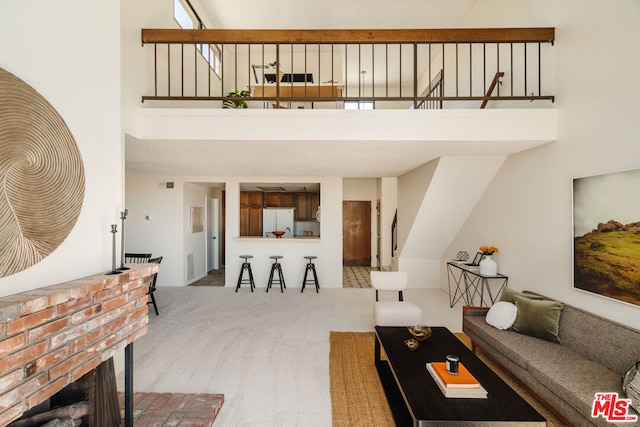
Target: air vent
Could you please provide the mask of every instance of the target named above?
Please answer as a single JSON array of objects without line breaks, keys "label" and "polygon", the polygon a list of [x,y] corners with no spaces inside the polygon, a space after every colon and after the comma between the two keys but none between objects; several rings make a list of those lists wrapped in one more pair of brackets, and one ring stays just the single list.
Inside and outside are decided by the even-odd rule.
[{"label": "air vent", "polygon": [[192,253],[188,253],[187,256],[187,281],[188,283],[193,280],[195,275],[194,266],[194,254]]}]

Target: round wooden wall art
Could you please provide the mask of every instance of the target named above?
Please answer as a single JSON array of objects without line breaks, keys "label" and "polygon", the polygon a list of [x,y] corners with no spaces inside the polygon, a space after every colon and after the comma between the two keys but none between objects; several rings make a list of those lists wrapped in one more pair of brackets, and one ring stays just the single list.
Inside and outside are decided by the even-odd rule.
[{"label": "round wooden wall art", "polygon": [[66,238],[74,227],[83,203],[85,180],[82,158],[73,136],[59,114],[37,91],[12,74],[0,68],[0,277],[5,277],[27,269],[51,254]]}]

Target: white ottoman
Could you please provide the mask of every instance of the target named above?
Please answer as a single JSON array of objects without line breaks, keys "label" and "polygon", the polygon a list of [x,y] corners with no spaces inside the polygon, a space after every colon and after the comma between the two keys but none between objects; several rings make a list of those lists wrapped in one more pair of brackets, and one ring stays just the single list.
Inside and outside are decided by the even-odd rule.
[{"label": "white ottoman", "polygon": [[376,302],[373,310],[375,325],[380,326],[413,326],[422,323],[422,310],[412,303],[401,301],[384,301],[380,302]]}]

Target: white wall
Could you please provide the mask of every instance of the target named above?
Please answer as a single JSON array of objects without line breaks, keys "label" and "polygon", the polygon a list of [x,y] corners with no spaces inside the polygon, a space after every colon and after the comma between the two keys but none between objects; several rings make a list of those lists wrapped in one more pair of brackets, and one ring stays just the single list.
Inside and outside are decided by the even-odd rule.
[{"label": "white wall", "polygon": [[[185,222],[184,193],[185,181],[181,178],[170,176],[144,176],[128,174],[126,178],[126,206],[129,212],[126,222],[125,247],[127,252],[150,252],[154,256],[163,256],[161,272],[158,276],[157,286],[180,286],[184,284],[184,242],[186,233],[183,226]],[[174,188],[166,188],[166,182],[174,182]]]},{"label": "white wall", "polygon": [[376,207],[378,196],[378,179],[372,178],[345,178],[343,181],[343,200],[348,201],[371,201],[371,240],[370,244],[371,248],[371,266],[377,267],[377,220],[378,222]]},{"label": "white wall", "polygon": [[559,111],[559,138],[557,142],[509,157],[441,261],[441,287],[446,289],[446,275],[443,264],[460,249],[474,253],[481,244],[493,244],[501,249],[495,258],[501,272],[509,276],[509,286],[515,289],[531,289],[636,328],[640,322],[640,308],[572,289],[572,215],[571,178],[640,168],[640,128],[636,125],[640,87],[635,83],[640,73],[640,58],[637,47],[640,36],[640,3],[635,0],[623,0],[612,3],[593,1],[521,1],[488,0],[476,3],[461,27],[536,26],[556,26],[554,56],[556,105]]},{"label": "white wall", "polygon": [[25,1],[0,1],[0,66],[20,78],[40,93],[61,115],[73,135],[82,155],[85,174],[85,198],[78,221],[69,236],[52,254],[36,265],[22,272],[0,279],[0,295],[6,295],[74,279],[110,269],[112,254],[110,224],[119,224],[119,213],[123,208],[123,140],[121,128],[120,83],[120,3],[111,1],[89,2],[78,0],[63,0],[52,2],[45,0]]}]

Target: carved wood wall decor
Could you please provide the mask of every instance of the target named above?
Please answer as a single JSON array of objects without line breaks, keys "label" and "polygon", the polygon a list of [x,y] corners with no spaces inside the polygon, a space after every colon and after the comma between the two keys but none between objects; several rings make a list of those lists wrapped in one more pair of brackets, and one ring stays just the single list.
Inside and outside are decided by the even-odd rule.
[{"label": "carved wood wall decor", "polygon": [[31,267],[53,252],[68,236],[75,224],[80,212],[84,197],[85,178],[81,154],[73,137],[61,116],[36,90],[12,74],[0,67],[0,277],[6,277]]}]

